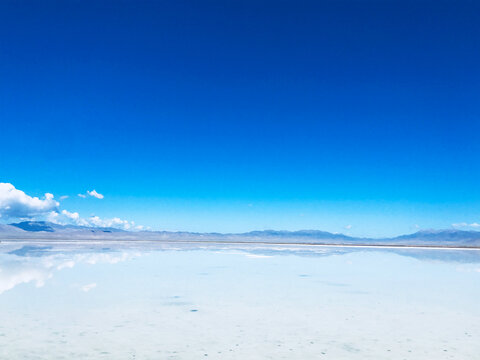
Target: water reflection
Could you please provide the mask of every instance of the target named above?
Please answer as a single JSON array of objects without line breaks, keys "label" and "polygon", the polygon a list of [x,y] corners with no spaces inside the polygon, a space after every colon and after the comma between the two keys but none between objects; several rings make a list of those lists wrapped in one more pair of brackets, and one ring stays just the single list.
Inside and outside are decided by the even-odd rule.
[{"label": "water reflection", "polygon": [[[0,254],[0,294],[15,287],[20,284],[29,283],[33,283],[35,287],[39,288],[44,286],[46,281],[52,278],[55,272],[65,269],[71,269],[77,264],[81,263],[93,265],[99,263],[110,264],[114,264],[140,256],[140,252],[121,252],[107,250],[110,252],[89,252],[85,253],[81,252],[77,249],[71,251],[57,250],[51,246],[40,246],[26,245],[16,249]],[[86,285],[81,288],[86,292],[95,287],[95,285]]]},{"label": "water reflection", "polygon": [[[0,294],[15,287],[16,285],[26,283],[33,283],[35,287],[42,287],[48,279],[52,278],[55,272],[63,269],[72,268],[79,263],[94,265],[98,263],[109,264],[114,264],[132,259],[153,251],[209,251],[227,254],[240,254],[253,259],[266,259],[278,256],[290,256],[314,258],[345,255],[355,253],[383,252],[413,258],[424,261],[448,262],[471,265],[458,268],[462,271],[480,271],[480,266],[476,268],[475,264],[480,264],[480,250],[441,250],[419,249],[381,249],[375,248],[333,247],[297,246],[259,245],[249,244],[242,246],[237,245],[213,244],[204,245],[200,244],[137,244],[133,243],[121,244],[115,244],[111,247],[106,247],[101,244],[75,243],[73,244],[50,245],[46,246],[29,244],[18,247],[13,244],[0,249]],[[81,287],[86,293],[96,285]],[[298,275],[303,278],[309,275]]]},{"label": "water reflection", "polygon": [[335,359],[473,359],[480,351],[480,311],[477,301],[480,296],[480,263],[478,251],[333,248],[306,246],[227,245],[122,243],[64,243],[53,244],[2,243],[0,249],[0,358],[11,359],[59,358],[80,359],[195,359],[207,357],[217,359],[254,359],[277,358],[300,359],[328,358]]}]

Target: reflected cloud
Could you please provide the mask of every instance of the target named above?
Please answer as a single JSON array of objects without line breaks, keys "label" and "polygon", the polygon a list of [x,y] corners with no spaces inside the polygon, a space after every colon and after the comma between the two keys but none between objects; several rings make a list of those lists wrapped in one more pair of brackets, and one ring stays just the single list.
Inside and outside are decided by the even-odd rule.
[{"label": "reflected cloud", "polygon": [[[78,264],[87,264],[91,265],[100,264],[116,264],[140,256],[139,252],[133,252],[90,253],[50,253],[51,247],[45,247],[25,246],[21,248],[8,253],[0,254],[0,294],[13,288],[18,285],[28,283],[34,283],[35,287],[40,287],[44,286],[47,280],[53,277],[55,272],[71,268]],[[81,286],[82,291],[87,292],[96,287],[96,283]]]},{"label": "reflected cloud", "polygon": [[140,256],[139,252],[134,254],[128,253],[124,253],[117,255],[109,253],[93,253],[91,254],[81,254],[76,256],[76,262],[81,262],[93,265],[99,263],[114,264],[128,260],[134,257]]},{"label": "reflected cloud", "polygon": [[480,273],[480,267],[478,267],[478,264],[462,264],[464,265],[457,266],[456,269],[459,272],[476,272]]},{"label": "reflected cloud", "polygon": [[65,268],[73,268],[75,264],[75,261],[71,260],[67,261],[66,261],[57,266],[57,270],[61,270]]},{"label": "reflected cloud", "polygon": [[[0,250],[0,294],[20,284],[32,283],[37,287],[41,287],[53,276],[55,272],[73,268],[79,264],[95,265],[100,264],[115,264],[133,259],[151,251],[209,251],[222,254],[241,255],[259,260],[279,256],[321,257],[342,256],[353,253],[364,252],[387,252],[398,256],[414,258],[421,261],[448,262],[454,262],[459,264],[472,264],[471,267],[464,267],[470,271],[480,271],[480,250],[459,250],[443,249],[439,250],[417,249],[392,249],[312,246],[241,244],[230,245],[224,244],[184,244],[149,242],[130,242],[121,243],[110,242],[106,248],[104,243],[87,242],[52,243],[34,246],[30,245],[19,246],[11,242]],[[93,287],[87,287],[88,291]]]},{"label": "reflected cloud", "polygon": [[34,282],[36,287],[42,287],[45,283],[46,280],[52,277],[52,273],[48,267],[44,267],[41,265],[16,263],[12,262],[2,263],[0,270],[0,294],[15,287],[20,284]]},{"label": "reflected cloud", "polygon": [[271,258],[274,257],[270,255],[266,255],[252,254],[247,254],[245,255],[249,258]]},{"label": "reflected cloud", "polygon": [[92,284],[88,284],[81,287],[81,290],[85,292],[88,292],[96,287],[98,285],[95,283],[90,283]]}]

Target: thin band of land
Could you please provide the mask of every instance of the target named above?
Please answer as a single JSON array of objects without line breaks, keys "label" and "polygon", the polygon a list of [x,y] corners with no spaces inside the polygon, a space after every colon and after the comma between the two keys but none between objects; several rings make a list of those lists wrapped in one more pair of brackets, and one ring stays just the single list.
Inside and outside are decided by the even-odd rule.
[{"label": "thin band of land", "polygon": [[251,245],[287,247],[324,247],[329,248],[333,247],[344,248],[360,248],[383,249],[418,249],[441,250],[480,250],[480,246],[463,246],[441,245],[416,245],[394,244],[346,244],[324,243],[281,242],[249,241],[223,241],[201,240],[177,240],[173,241],[169,240],[129,240],[125,239],[105,240],[79,239],[70,240],[66,239],[61,240],[57,239],[48,240],[44,239],[10,239],[8,240],[0,240],[4,245],[11,244],[30,244],[34,243],[37,245],[71,245],[75,244],[80,245],[95,245],[116,244],[129,244],[133,243],[138,244],[162,245],[161,244],[170,245],[181,244],[186,245],[190,244],[199,245]]},{"label": "thin band of land", "polygon": [[169,244],[198,244],[243,245],[303,246],[343,247],[358,248],[415,248],[460,250],[467,249],[480,249],[480,231],[445,230],[424,230],[410,234],[387,238],[352,237],[348,235],[317,230],[302,230],[298,231],[270,230],[254,231],[242,233],[207,233],[159,231],[127,231],[114,228],[88,227],[69,225],[63,225],[40,221],[31,221],[4,225],[0,225],[0,240],[4,243],[20,242],[43,243],[87,242],[91,244],[125,242]]}]

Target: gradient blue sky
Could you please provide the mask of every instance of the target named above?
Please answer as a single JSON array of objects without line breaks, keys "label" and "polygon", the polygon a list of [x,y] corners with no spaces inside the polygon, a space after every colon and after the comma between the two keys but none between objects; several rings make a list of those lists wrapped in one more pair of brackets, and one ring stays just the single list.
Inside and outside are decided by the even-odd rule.
[{"label": "gradient blue sky", "polygon": [[[49,192],[57,196],[70,195],[60,206],[83,216],[122,217],[156,229],[231,232],[271,228],[292,230],[306,228],[378,236],[411,232],[418,228],[446,228],[458,222],[480,222],[480,21],[480,1],[193,1],[6,1],[0,4],[0,181],[11,183],[33,197]],[[95,189],[106,197],[81,199],[76,194]]]}]

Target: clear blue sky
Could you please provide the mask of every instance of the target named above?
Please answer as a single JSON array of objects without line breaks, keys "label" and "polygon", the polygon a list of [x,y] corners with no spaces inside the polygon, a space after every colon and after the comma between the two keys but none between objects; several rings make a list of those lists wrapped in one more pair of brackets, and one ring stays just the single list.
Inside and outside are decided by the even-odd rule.
[{"label": "clear blue sky", "polygon": [[[444,228],[459,222],[480,222],[480,1],[225,1],[7,1],[0,2],[0,179],[33,196],[70,195],[60,206],[83,216],[120,217],[157,229],[205,231],[241,231],[266,228],[289,229],[311,228],[374,236],[412,232],[417,228]],[[95,188],[105,199],[81,198],[75,195]]]}]

